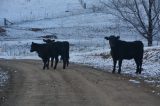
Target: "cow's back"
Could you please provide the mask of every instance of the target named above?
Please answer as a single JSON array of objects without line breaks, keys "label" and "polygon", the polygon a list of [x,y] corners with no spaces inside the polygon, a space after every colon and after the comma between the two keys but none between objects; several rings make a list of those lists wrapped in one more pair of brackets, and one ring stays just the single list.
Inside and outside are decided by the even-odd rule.
[{"label": "cow's back", "polygon": [[143,43],[141,41],[137,41],[131,42],[121,41],[119,40],[116,47],[117,51],[116,49],[116,54],[115,54],[118,58],[129,59],[141,57],[143,56]]}]

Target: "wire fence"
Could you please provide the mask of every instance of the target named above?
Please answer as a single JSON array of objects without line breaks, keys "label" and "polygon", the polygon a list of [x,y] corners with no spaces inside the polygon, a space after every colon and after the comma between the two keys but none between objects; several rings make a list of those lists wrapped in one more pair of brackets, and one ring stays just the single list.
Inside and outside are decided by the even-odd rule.
[{"label": "wire fence", "polygon": [[14,24],[14,23],[10,21],[6,18],[0,18],[0,26],[2,26],[2,27]]}]

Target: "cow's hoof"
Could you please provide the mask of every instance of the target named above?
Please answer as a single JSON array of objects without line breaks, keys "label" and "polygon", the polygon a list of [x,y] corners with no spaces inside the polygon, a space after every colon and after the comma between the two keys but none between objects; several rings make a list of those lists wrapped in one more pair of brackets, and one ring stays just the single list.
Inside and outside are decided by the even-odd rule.
[{"label": "cow's hoof", "polygon": [[138,74],[140,72],[136,71],[135,74]]}]

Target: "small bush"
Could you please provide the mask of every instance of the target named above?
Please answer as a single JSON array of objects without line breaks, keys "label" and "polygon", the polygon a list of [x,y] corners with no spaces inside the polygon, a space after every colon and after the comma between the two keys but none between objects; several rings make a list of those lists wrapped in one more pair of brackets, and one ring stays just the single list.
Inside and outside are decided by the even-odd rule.
[{"label": "small bush", "polygon": [[51,34],[53,35],[47,35],[41,36],[41,38],[50,39],[57,39],[57,38],[56,34]]},{"label": "small bush", "polygon": [[36,32],[41,31],[43,30],[40,28],[30,28],[29,30]]},{"label": "small bush", "polygon": [[4,28],[0,27],[0,33],[6,32],[6,30]]}]

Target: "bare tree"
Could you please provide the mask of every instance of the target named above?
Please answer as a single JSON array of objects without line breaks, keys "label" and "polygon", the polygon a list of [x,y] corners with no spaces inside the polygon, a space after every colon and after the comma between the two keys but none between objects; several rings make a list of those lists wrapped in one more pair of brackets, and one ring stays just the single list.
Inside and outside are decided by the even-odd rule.
[{"label": "bare tree", "polygon": [[110,13],[126,21],[132,25],[140,34],[141,35],[148,41],[148,46],[152,46],[153,40],[153,36],[157,35],[160,30],[160,0],[103,0],[103,1],[101,0],[101,3],[107,7],[107,11],[110,11]]},{"label": "bare tree", "polygon": [[86,2],[85,4],[84,0],[79,0],[80,3],[83,8],[86,9]]}]

